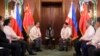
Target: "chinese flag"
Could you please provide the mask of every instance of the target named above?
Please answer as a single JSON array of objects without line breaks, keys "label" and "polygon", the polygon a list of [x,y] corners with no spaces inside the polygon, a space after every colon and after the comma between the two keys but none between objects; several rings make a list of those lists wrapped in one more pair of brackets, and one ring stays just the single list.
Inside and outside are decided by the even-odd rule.
[{"label": "chinese flag", "polygon": [[23,26],[27,34],[29,32],[29,28],[33,25],[34,25],[34,19],[32,15],[31,10],[29,6],[29,4],[27,4],[27,6],[25,8],[24,13]]}]

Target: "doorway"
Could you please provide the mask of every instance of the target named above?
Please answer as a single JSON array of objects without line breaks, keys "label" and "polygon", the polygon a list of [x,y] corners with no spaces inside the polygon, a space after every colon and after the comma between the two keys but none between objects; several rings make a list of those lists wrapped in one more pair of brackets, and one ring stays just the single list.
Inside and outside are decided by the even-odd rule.
[{"label": "doorway", "polygon": [[46,29],[50,24],[54,30],[54,37],[56,41],[55,43],[58,43],[58,41],[60,37],[60,33],[62,26],[64,22],[63,14],[62,7],[62,2],[42,2],[41,5],[42,5],[41,8],[42,6],[41,11],[41,22],[40,20],[41,24],[41,32],[44,40],[46,33]]}]

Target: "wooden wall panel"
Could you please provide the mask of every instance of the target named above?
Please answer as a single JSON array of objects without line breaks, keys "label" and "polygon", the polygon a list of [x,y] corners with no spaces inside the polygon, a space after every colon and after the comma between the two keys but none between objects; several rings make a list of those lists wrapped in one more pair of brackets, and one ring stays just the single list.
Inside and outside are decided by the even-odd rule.
[{"label": "wooden wall panel", "polygon": [[97,16],[100,17],[100,0],[98,0],[97,5]]},{"label": "wooden wall panel", "polygon": [[[42,12],[41,25],[41,30],[43,38],[44,40],[44,38],[46,35],[45,36],[46,32],[45,34],[47,28],[49,25],[53,27],[54,31],[54,37],[56,40],[56,42],[58,42],[58,38],[60,38],[60,32],[63,24],[65,20],[64,21],[62,14],[63,16],[62,11],[62,6],[57,7],[59,6],[56,7],[55,5],[53,6],[52,6],[53,5],[45,7],[42,6],[42,11],[40,12]],[[60,15],[59,16],[59,14],[60,14]]]},{"label": "wooden wall panel", "polygon": [[[36,0],[37,2],[36,2],[37,5],[36,5],[36,10],[35,11],[37,12],[37,14],[34,13],[34,15],[37,15],[37,18],[36,18],[38,22],[40,19],[41,18],[41,0]],[[36,10],[37,10],[37,11]]]},{"label": "wooden wall panel", "polygon": [[0,15],[3,16],[4,16],[5,12],[5,2],[4,4],[5,1],[4,0],[0,0]]}]

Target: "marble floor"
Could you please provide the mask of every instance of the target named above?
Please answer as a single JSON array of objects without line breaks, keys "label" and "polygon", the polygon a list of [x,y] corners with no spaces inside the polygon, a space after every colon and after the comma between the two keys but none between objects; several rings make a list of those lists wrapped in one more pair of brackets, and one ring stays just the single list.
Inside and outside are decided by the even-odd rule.
[{"label": "marble floor", "polygon": [[73,56],[73,52],[74,53],[73,49],[70,50],[66,52],[67,51],[58,51],[57,49],[51,50],[47,49],[49,50],[45,49],[42,49],[44,50],[41,52],[37,52],[37,55],[27,55],[30,56]]}]

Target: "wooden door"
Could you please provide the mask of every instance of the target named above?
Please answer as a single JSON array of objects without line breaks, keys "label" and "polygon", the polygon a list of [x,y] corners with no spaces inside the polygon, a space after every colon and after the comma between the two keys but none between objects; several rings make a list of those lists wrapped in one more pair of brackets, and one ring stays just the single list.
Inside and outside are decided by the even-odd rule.
[{"label": "wooden door", "polygon": [[42,6],[41,13],[42,16],[41,21],[41,30],[43,38],[44,40],[46,29],[48,26],[49,25],[51,25],[53,27],[54,31],[54,38],[56,39],[56,43],[57,43],[59,38],[60,38],[60,32],[63,24],[65,20],[63,19],[62,6],[62,5],[57,4],[59,5],[55,4],[57,5],[51,3],[51,6],[49,3],[48,7],[46,4],[46,6]]}]

